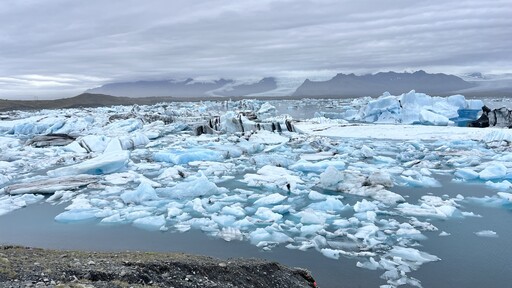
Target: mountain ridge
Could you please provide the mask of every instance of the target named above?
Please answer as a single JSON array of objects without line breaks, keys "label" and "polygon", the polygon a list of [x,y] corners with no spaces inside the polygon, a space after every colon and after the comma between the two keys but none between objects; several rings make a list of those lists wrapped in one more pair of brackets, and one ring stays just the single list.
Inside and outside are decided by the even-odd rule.
[{"label": "mountain ridge", "polygon": [[401,73],[392,71],[388,72],[381,72],[374,74],[367,74],[359,76],[352,73],[348,74],[339,73],[329,80],[323,81],[313,81],[306,79],[296,90],[292,95],[300,97],[323,96],[350,97],[371,96],[380,95],[387,91],[393,94],[401,94],[405,91],[416,90],[427,94],[443,96],[453,93],[460,90],[472,88],[477,84],[465,81],[461,78],[456,76],[442,73],[432,74],[420,70],[412,73],[405,72]]},{"label": "mountain ridge", "polygon": [[196,81],[191,78],[181,81],[173,80],[147,81],[139,81],[110,83],[94,88],[86,90],[85,93],[110,95],[124,97],[190,97],[192,98],[214,96],[247,96],[253,94],[264,93],[276,89],[277,85],[275,78],[271,77],[266,77],[257,82],[249,83],[238,83],[234,80],[221,78],[213,81]]}]

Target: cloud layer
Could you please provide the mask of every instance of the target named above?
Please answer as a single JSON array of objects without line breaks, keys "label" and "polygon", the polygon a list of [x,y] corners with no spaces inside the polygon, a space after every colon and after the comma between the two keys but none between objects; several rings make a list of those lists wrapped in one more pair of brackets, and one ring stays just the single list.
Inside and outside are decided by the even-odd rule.
[{"label": "cloud layer", "polygon": [[221,0],[198,1],[180,0],[173,1],[159,0],[145,1],[123,0],[104,1],[26,0],[7,0],[0,3],[0,98],[72,96],[86,89],[111,81],[121,81],[191,77],[262,77],[267,76],[290,77],[332,77],[337,72],[371,73],[381,71],[422,69],[434,72],[460,73],[474,71],[493,73],[512,72],[512,4],[511,0],[479,1],[419,1],[399,0],[395,1],[285,0],[235,1]]}]

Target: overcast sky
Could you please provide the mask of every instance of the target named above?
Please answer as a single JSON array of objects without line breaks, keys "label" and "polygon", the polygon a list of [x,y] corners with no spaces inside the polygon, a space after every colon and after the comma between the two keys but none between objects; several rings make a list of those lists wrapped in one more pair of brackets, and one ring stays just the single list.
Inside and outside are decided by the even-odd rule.
[{"label": "overcast sky", "polygon": [[202,79],[223,77],[230,78],[255,78],[267,76],[316,79],[333,77],[338,72],[362,74],[393,70],[399,71],[423,69],[429,72],[463,73],[477,71],[485,73],[510,73],[512,69],[512,0],[479,1],[449,0],[422,1],[400,0],[389,1],[373,0],[281,0],[230,1],[226,0],[145,0],[95,0],[79,1],[57,0],[1,0],[0,8],[0,98],[23,98],[70,97],[90,88],[109,82],[192,77]]}]

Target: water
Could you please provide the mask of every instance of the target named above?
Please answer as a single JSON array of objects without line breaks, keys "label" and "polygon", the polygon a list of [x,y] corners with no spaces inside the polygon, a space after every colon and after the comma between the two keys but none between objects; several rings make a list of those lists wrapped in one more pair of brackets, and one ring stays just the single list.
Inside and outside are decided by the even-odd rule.
[{"label": "water", "polygon": [[[386,282],[378,277],[384,271],[371,271],[355,267],[357,259],[348,259],[343,257],[338,260],[330,259],[313,250],[305,252],[278,247],[266,252],[246,242],[234,241],[228,242],[210,237],[198,231],[191,231],[184,233],[159,232],[142,230],[129,225],[101,225],[94,221],[65,224],[56,222],[52,219],[64,210],[65,205],[53,206],[46,203],[39,203],[0,217],[0,243],[59,249],[73,249],[97,251],[142,251],[181,252],[206,255],[224,259],[232,257],[255,257],[276,261],[292,267],[303,267],[309,269],[321,287],[378,287]],[[422,242],[421,250],[438,256],[441,261],[426,264],[409,275],[420,280],[424,287],[510,287],[512,280],[509,265],[512,253],[509,239],[512,239],[512,227],[509,222],[512,211],[506,207],[494,208],[464,202],[463,210],[473,212],[482,216],[445,220],[429,220],[440,229],[434,232],[424,232],[428,239]],[[463,184],[450,182],[450,178],[446,176],[437,176],[444,186],[440,188],[414,188],[398,187],[393,190],[407,197],[407,202],[414,203],[421,196],[426,194],[441,195],[448,194],[451,198],[458,194],[479,197],[495,195],[495,192],[480,184]],[[477,237],[474,233],[482,230],[492,230],[498,233],[498,238]],[[442,230],[452,234],[444,238],[438,235]],[[345,199],[350,202],[360,199]]]},{"label": "water", "polygon": [[0,217],[0,244],[11,244],[36,247],[67,250],[104,251],[145,251],[168,252],[180,252],[205,255],[223,259],[237,257],[266,259],[279,262],[292,267],[304,267],[310,270],[321,287],[376,287],[383,281],[379,279],[380,272],[360,269],[355,266],[356,261],[352,259],[333,260],[325,257],[316,251],[302,251],[292,250],[282,247],[277,247],[269,251],[263,251],[247,242],[235,241],[228,242],[210,237],[196,230],[192,230],[185,233],[170,233],[142,230],[129,225],[100,225],[95,221],[81,222],[70,224],[64,224],[56,222],[52,219],[64,210],[64,206],[55,206],[45,203],[40,203],[21,209]]}]

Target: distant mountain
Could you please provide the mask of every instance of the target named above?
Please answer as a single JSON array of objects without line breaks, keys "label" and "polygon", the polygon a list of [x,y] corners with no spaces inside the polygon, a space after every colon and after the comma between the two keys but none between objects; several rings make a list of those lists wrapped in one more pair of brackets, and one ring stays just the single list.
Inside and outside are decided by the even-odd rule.
[{"label": "distant mountain", "polygon": [[172,80],[160,81],[145,81],[114,83],[106,84],[100,87],[87,90],[85,93],[98,94],[103,94],[115,96],[132,97],[197,97],[220,96],[244,96],[252,94],[261,93],[272,90],[277,88],[276,82],[274,78],[265,78],[256,83],[246,84],[238,84],[233,80],[222,79],[209,82],[194,81],[190,78],[184,81],[176,81]]},{"label": "distant mountain", "polygon": [[302,85],[298,87],[292,96],[301,97],[331,96],[342,97],[377,96],[386,91],[396,95],[412,90],[433,95],[443,95],[454,94],[457,90],[467,89],[475,86],[476,84],[465,81],[457,76],[444,74],[430,74],[422,70],[411,73],[383,72],[375,74],[370,74],[358,76],[354,74],[338,74],[332,79],[325,81],[311,81],[306,79]]},{"label": "distant mountain", "polygon": [[236,85],[225,90],[214,91],[215,95],[224,96],[236,97],[237,96],[244,96],[254,94],[262,93],[274,90],[278,88],[275,78],[271,77],[266,77],[268,78],[264,78],[257,83]]}]

